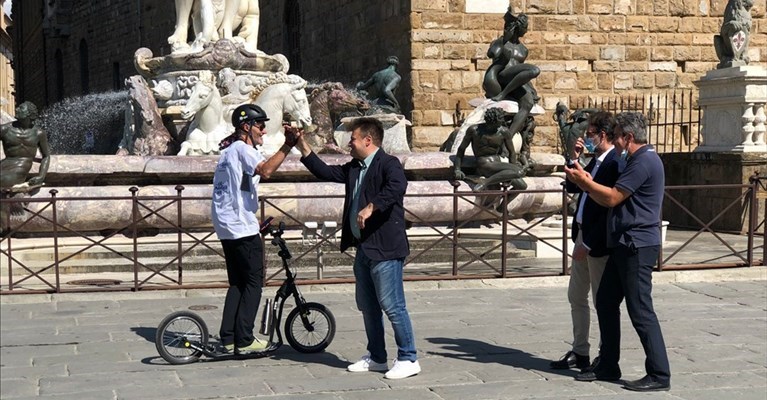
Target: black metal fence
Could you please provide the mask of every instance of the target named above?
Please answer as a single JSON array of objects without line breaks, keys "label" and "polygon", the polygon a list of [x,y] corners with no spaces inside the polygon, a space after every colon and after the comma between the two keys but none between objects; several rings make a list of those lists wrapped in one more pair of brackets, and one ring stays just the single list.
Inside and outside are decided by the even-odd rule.
[{"label": "black metal fence", "polygon": [[[12,223],[8,214],[5,226],[13,226],[0,240],[0,294],[87,291],[102,291],[226,287],[223,254],[211,228],[191,229],[183,226],[184,202],[210,199],[183,196],[183,187],[178,185],[176,196],[138,196],[134,187],[129,196],[96,198],[58,198],[55,190],[51,190],[49,198],[17,199],[1,199],[0,204],[4,209],[13,205],[26,208],[25,220]],[[540,190],[534,192],[559,194],[563,212],[522,223],[508,214],[506,205],[518,191],[460,192],[455,192],[405,196],[406,217],[413,226],[407,231],[413,247],[406,263],[406,280],[500,278],[567,274],[571,247],[567,223],[568,206],[574,198],[562,190]],[[765,218],[767,203],[766,179],[755,175],[747,185],[670,186],[666,188],[666,202],[676,202],[682,212],[691,212],[673,196],[676,190],[697,190],[702,193],[717,188],[739,189],[741,195],[729,207],[740,204],[748,218],[748,231],[743,235],[727,235],[713,231],[711,225],[726,209],[711,221],[694,218],[700,224],[699,231],[673,232],[659,259],[658,270],[714,268],[765,265],[767,232]],[[302,283],[352,282],[351,257],[337,253],[337,237],[341,226],[314,232],[311,241],[299,235],[291,243],[294,265],[317,269],[316,278],[303,275]],[[132,211],[130,224],[95,237],[92,232],[77,232],[58,221],[57,202],[93,201],[131,201]],[[93,274],[79,285],[67,285],[62,279],[72,279],[62,272],[67,265],[94,248],[110,253],[112,258],[100,265],[107,269],[123,260],[130,272],[123,271],[122,279],[98,279],[102,274]],[[453,205],[453,220],[434,224],[408,204],[410,198],[450,198]],[[300,232],[306,223],[290,213],[285,205],[299,198],[317,198],[317,196],[263,196],[261,200],[261,217],[275,215]],[[50,225],[49,233],[35,236],[32,248],[22,239],[24,226],[34,220],[41,220]],[[142,236],[140,228],[150,217],[166,225],[164,240]],[[265,259],[267,284],[275,284],[281,276],[281,264],[272,256]],[[184,272],[200,268],[201,258],[205,267],[217,272],[217,276],[208,281],[186,279]],[[500,200],[500,212],[483,207],[481,203],[484,196],[497,196]],[[471,217],[458,219],[459,205],[471,204],[477,210]],[[695,244],[703,234],[713,235],[722,245]],[[164,254],[153,254],[152,248],[161,245],[171,249]],[[337,257],[335,270],[330,265],[330,255]],[[541,227],[554,224],[546,234],[541,233]],[[756,205],[763,200],[765,206],[760,210]],[[549,256],[538,256],[545,248]],[[323,255],[327,258],[325,267],[321,261]],[[34,263],[21,255],[33,257]],[[328,268],[323,277],[321,268]]]},{"label": "black metal fence", "polygon": [[648,132],[648,141],[655,146],[656,150],[661,153],[680,152],[690,152],[701,143],[700,128],[701,113],[697,103],[697,99],[692,90],[677,90],[664,93],[577,97],[571,104],[573,109],[584,108],[594,108],[615,113],[630,111],[642,112],[648,119],[649,123]]}]

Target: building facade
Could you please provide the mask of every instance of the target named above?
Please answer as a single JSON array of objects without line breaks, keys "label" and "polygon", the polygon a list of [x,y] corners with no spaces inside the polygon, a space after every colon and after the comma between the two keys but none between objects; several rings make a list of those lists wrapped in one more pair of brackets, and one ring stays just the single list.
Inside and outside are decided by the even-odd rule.
[{"label": "building facade", "polygon": [[0,18],[0,109],[2,112],[2,121],[5,122],[6,117],[14,115],[15,104],[14,91],[13,52],[13,44],[10,36],[8,30],[12,23],[11,18],[3,12],[0,12],[2,15]]},{"label": "building facade", "polygon": [[[311,81],[339,81],[352,86],[386,65],[386,57],[396,55],[400,61],[398,71],[403,78],[397,96],[407,117],[413,122],[412,143],[417,150],[435,150],[451,132],[455,107],[468,111],[470,99],[482,96],[482,77],[490,62],[486,55],[488,44],[500,34],[507,0],[261,0],[260,50],[287,55],[292,71]],[[528,33],[522,40],[529,49],[528,62],[538,65],[542,72],[534,82],[546,114],[537,118],[536,147],[550,149],[556,145],[557,129],[550,117],[558,101],[574,104],[593,97],[694,88],[693,83],[717,64],[712,35],[718,34],[727,0],[510,0],[515,13],[528,13],[530,24]],[[168,54],[167,36],[173,31],[175,16],[173,2],[156,0],[114,0],[95,2],[77,2],[70,0],[14,0],[14,37],[18,100],[31,100],[44,107],[64,97],[93,92],[119,89],[124,78],[135,73],[132,64],[133,52],[140,47],[148,47],[157,55]],[[764,0],[754,0],[750,50],[751,63],[764,65],[767,60],[767,21]]]}]

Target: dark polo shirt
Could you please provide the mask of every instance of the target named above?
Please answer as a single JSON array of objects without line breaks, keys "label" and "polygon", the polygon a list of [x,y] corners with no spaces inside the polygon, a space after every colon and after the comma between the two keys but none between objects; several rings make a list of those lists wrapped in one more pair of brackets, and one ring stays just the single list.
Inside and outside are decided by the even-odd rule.
[{"label": "dark polo shirt", "polygon": [[629,157],[624,171],[615,183],[615,187],[622,189],[630,193],[629,197],[620,204],[611,209],[608,215],[608,233],[607,244],[610,249],[622,244],[627,246],[642,247],[661,245],[660,216],[664,193],[665,178],[663,165],[661,160],[652,145],[645,145]]}]

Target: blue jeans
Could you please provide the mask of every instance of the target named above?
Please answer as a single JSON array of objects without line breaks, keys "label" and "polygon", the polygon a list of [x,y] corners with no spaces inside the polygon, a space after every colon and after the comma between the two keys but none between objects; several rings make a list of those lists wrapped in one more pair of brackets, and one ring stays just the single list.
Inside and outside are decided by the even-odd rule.
[{"label": "blue jeans", "polygon": [[356,280],[356,301],[358,309],[362,312],[368,342],[367,349],[373,361],[383,363],[387,361],[387,357],[384,334],[383,313],[386,314],[392,326],[396,343],[398,347],[397,359],[401,361],[413,361],[417,359],[412,325],[407,311],[403,285],[403,259],[376,261],[369,259],[359,247],[357,250],[353,269]]}]

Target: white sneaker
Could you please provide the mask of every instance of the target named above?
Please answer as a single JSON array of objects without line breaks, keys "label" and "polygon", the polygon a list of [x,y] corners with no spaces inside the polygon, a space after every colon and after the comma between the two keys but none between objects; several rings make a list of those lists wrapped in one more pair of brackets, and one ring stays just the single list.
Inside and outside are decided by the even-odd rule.
[{"label": "white sneaker", "polygon": [[405,361],[395,360],[393,367],[384,375],[385,378],[390,379],[401,379],[409,377],[417,374],[421,372],[421,368],[418,361]]},{"label": "white sneaker", "polygon": [[388,366],[386,362],[382,363],[378,363],[372,360],[369,354],[367,354],[358,361],[348,366],[347,370],[351,372],[360,372],[377,371],[382,372],[388,370]]}]

